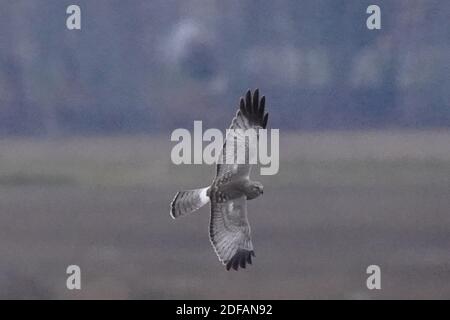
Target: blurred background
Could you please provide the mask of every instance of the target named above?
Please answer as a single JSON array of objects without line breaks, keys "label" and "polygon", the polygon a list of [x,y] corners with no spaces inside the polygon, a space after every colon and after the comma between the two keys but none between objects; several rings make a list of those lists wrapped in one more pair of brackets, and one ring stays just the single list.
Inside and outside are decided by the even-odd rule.
[{"label": "blurred background", "polygon": [[[120,1],[0,0],[0,298],[143,298],[186,299],[209,298],[253,299],[344,298],[450,298],[450,22],[450,2],[433,0],[357,1],[332,0],[228,1],[184,0]],[[203,120],[203,127],[227,128],[240,98],[248,88],[258,88],[266,95],[271,127],[280,129],[280,174],[253,178],[265,183],[265,196],[248,204],[256,254],[254,265],[240,272],[226,272],[218,262],[208,240],[208,208],[189,218],[173,221],[169,216],[169,204],[176,191],[207,185],[213,177],[213,166],[173,166],[170,161],[170,132],[179,127],[192,129],[194,120]],[[369,291],[366,287],[366,267],[372,263],[382,267],[382,291]],[[65,289],[67,265],[78,264],[82,271],[82,290],[76,292]],[[71,31],[66,28],[66,8],[73,3],[81,7],[82,31]],[[368,30],[366,8],[372,4],[380,5],[382,30]]]}]

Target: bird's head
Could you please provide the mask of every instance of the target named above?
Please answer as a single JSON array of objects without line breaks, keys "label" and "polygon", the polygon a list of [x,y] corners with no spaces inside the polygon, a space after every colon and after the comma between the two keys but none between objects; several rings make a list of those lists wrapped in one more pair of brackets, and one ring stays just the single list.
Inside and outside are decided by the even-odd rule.
[{"label": "bird's head", "polygon": [[249,190],[248,199],[253,199],[263,194],[263,187],[262,183],[255,181],[251,183]]}]

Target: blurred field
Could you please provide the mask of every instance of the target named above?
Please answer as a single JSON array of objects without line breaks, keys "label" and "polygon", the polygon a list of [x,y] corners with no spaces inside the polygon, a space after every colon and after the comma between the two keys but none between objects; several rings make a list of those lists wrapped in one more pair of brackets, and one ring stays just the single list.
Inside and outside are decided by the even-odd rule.
[{"label": "blurred field", "polygon": [[[450,298],[450,131],[410,132],[322,133],[282,133],[280,171],[276,176],[252,177],[265,183],[264,197],[250,202],[249,207],[256,257],[252,266],[241,272],[227,272],[218,262],[208,240],[209,209],[202,209],[197,215],[174,221],[169,217],[168,206],[176,190],[208,185],[215,169],[207,166],[175,166],[170,163],[170,142],[168,136],[111,137],[107,138],[73,138],[61,140],[0,139],[0,298],[135,298],[226,299],[371,298]],[[82,291],[72,293],[65,288],[65,269],[70,264],[78,264],[82,270]],[[365,289],[366,267],[371,264],[381,265],[382,273],[382,290],[376,292]]]}]

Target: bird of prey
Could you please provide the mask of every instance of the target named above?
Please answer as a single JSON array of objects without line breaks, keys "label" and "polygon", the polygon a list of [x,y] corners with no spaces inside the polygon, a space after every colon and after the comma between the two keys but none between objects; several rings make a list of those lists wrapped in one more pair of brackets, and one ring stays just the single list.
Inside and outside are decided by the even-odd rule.
[{"label": "bird of prey", "polygon": [[[263,185],[259,182],[250,180],[251,163],[247,155],[252,154],[251,149],[256,147],[258,140],[257,134],[252,138],[243,136],[242,132],[248,129],[254,129],[257,133],[259,129],[266,129],[269,114],[265,112],[265,96],[259,97],[259,90],[255,89],[253,96],[250,90],[246,93],[245,98],[241,97],[240,106],[232,122],[224,143],[220,160],[216,166],[216,175],[210,187],[178,192],[171,203],[170,216],[175,219],[193,212],[210,202],[211,204],[209,234],[210,241],[220,261],[225,265],[227,270],[245,268],[247,263],[251,264],[254,251],[250,233],[250,227],[247,216],[247,201],[255,198],[263,194]],[[225,152],[230,144],[238,145],[231,156],[235,159],[239,145],[245,146],[246,158],[243,164],[225,159],[230,157],[230,152]]]}]

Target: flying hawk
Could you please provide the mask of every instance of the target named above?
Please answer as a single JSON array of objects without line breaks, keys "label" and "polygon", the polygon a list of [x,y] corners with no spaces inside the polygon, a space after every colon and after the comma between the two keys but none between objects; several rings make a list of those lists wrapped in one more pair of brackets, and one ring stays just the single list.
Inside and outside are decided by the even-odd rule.
[{"label": "flying hawk", "polygon": [[[259,182],[250,180],[251,162],[249,158],[257,144],[258,134],[252,139],[241,134],[246,130],[251,129],[257,130],[266,128],[269,114],[265,112],[265,96],[259,97],[259,92],[257,88],[252,95],[251,90],[247,92],[245,98],[241,97],[240,102],[240,107],[232,121],[230,129],[243,129],[228,131],[222,151],[220,160],[217,166],[216,175],[211,185],[204,188],[178,192],[171,203],[170,216],[175,219],[193,212],[210,202],[211,202],[211,210],[209,236],[211,243],[220,261],[225,264],[227,270],[245,268],[247,263],[252,264],[252,256],[255,256],[251,239],[249,222],[247,216],[247,201],[256,198],[263,193],[263,185]],[[241,147],[245,146],[245,164],[239,164],[234,161],[226,161],[231,155],[234,160],[240,143]],[[227,145],[231,145],[236,142],[234,155],[226,152]]]}]

